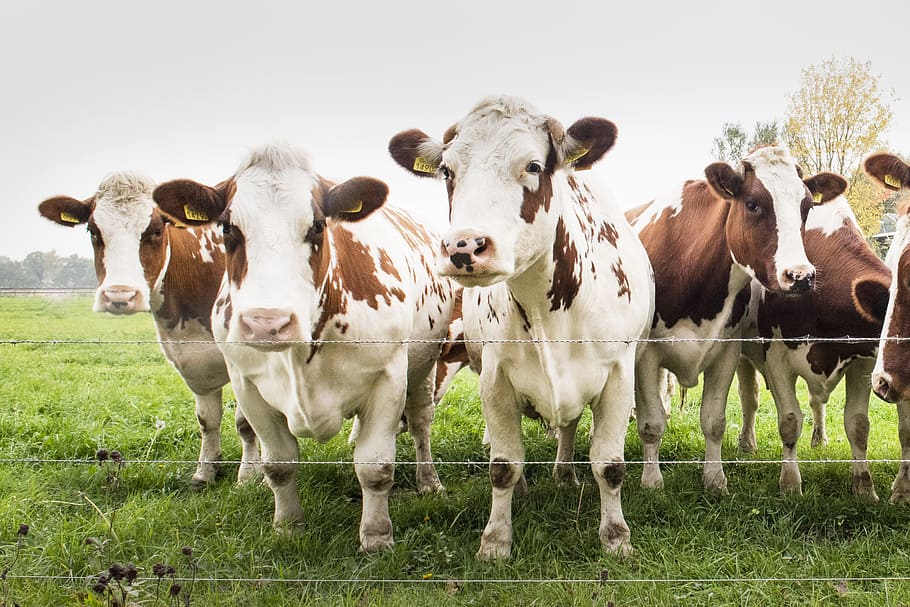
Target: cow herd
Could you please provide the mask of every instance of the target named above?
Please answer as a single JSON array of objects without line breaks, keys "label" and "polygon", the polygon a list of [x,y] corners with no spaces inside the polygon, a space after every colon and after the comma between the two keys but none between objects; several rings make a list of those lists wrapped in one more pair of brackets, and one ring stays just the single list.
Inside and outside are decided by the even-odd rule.
[{"label": "cow herd", "polygon": [[[705,440],[704,485],[708,490],[727,491],[721,455],[727,395],[736,373],[744,415],[739,447],[754,451],[759,371],[775,397],[782,448],[781,491],[802,491],[795,447],[803,426],[794,383],[799,376],[807,382],[814,419],[812,446],[825,442],[824,407],[834,387],[846,376],[844,424],[854,457],[853,494],[878,500],[866,461],[870,388],[898,408],[902,463],[892,489],[891,502],[910,502],[910,354],[906,342],[890,339],[910,333],[910,220],[905,199],[899,207],[898,231],[885,264],[869,250],[844,195],[848,182],[831,172],[806,177],[785,147],[771,146],[755,149],[736,166],[714,162],[697,178],[629,212],[578,172],[590,168],[614,145],[617,130],[609,120],[587,117],[566,127],[519,98],[497,97],[482,100],[438,140],[417,129],[397,133],[388,144],[393,159],[414,175],[445,181],[451,222],[445,235],[435,235],[400,209],[387,205],[388,187],[370,176],[334,183],[315,172],[307,156],[291,146],[273,144],[253,150],[232,175],[214,186],[181,179],[157,185],[136,173],[113,173],[86,201],[60,195],[40,203],[40,214],[64,226],[87,225],[99,281],[93,310],[120,315],[150,310],[164,353],[194,394],[202,442],[193,484],[212,483],[221,454],[222,387],[230,380],[237,399],[236,425],[244,451],[237,481],[264,478],[274,494],[276,529],[289,529],[304,518],[296,488],[298,436],[327,441],[353,416],[354,466],[363,494],[359,539],[362,551],[380,551],[394,543],[387,499],[393,483],[396,435],[405,427],[415,442],[417,486],[421,492],[442,491],[429,442],[434,408],[455,371],[468,364],[480,374],[480,396],[490,449],[491,510],[477,557],[484,559],[508,558],[512,547],[511,500],[523,477],[522,414],[541,418],[559,437],[554,477],[559,484],[575,484],[572,447],[582,409],[592,408],[590,460],[602,502],[599,535],[605,551],[624,555],[633,549],[620,502],[626,430],[633,412],[643,448],[642,487],[660,489],[659,445],[668,420],[663,394],[668,372],[689,388],[705,375],[700,417]],[[888,189],[908,193],[910,165],[882,152],[866,159],[864,169]]]}]

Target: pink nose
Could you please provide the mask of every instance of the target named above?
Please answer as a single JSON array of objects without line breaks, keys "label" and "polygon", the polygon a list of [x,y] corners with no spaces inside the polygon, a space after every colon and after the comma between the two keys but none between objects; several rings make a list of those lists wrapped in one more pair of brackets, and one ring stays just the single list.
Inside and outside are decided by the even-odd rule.
[{"label": "pink nose", "polygon": [[267,308],[253,308],[240,313],[240,320],[243,339],[247,341],[276,342],[288,342],[297,338],[297,326],[296,317],[290,310]]},{"label": "pink nose", "polygon": [[101,301],[105,311],[112,314],[129,314],[134,313],[141,301],[141,296],[138,290],[130,287],[118,285],[106,288],[101,293]]},{"label": "pink nose", "polygon": [[484,263],[491,256],[493,248],[491,238],[478,234],[464,233],[450,236],[442,241],[442,255],[447,257],[456,270],[470,273],[474,271],[474,266]]},{"label": "pink nose", "polygon": [[798,266],[786,269],[782,274],[780,282],[783,287],[792,294],[802,294],[812,290],[815,279],[815,269],[810,265],[806,266]]},{"label": "pink nose", "polygon": [[872,377],[872,382],[873,390],[878,397],[887,402],[895,402],[895,398],[892,391],[890,378],[888,374],[884,373],[875,373]]}]

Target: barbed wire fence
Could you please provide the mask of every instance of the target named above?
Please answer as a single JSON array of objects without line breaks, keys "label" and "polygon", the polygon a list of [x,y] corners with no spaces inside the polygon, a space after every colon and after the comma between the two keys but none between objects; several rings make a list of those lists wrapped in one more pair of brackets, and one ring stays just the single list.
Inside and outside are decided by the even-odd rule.
[{"label": "barbed wire fence", "polygon": [[[351,577],[199,577],[168,576],[169,581],[185,583],[277,584],[286,585],[347,584],[457,585],[537,585],[555,583],[605,586],[643,584],[658,585],[729,584],[869,583],[909,582],[910,575],[854,576],[807,576],[753,577],[733,576],[701,577],[611,577],[605,569],[595,578],[453,578],[449,576],[385,578],[380,579]],[[511,345],[570,344],[608,344],[727,342],[752,343],[763,345],[781,342],[791,345],[810,345],[818,343],[879,344],[884,341],[903,342],[910,338],[890,337],[883,340],[878,337],[817,337],[807,336],[780,338],[752,337],[601,339],[580,338],[560,339],[537,339],[429,340],[415,339],[393,340],[307,340],[258,343],[268,344],[320,346],[330,344],[357,346],[438,343],[442,345],[496,344]],[[19,346],[46,346],[53,347],[74,346],[211,345],[205,340],[117,339],[39,339],[14,338],[0,340],[0,352]],[[817,458],[798,460],[749,458],[712,460],[702,459],[659,460],[662,467],[715,463],[725,465],[776,465],[793,462],[803,465],[826,464],[902,464],[908,461],[898,458],[857,459],[843,458]],[[126,458],[121,456],[117,463],[123,466],[195,466],[200,463],[238,466],[244,463],[260,463],[240,460],[221,460]],[[0,458],[0,465],[99,465],[98,458]],[[88,577],[71,574],[55,575],[16,574],[8,571],[3,574],[3,580],[39,581],[74,585],[85,584]],[[276,464],[294,464],[300,466],[350,466],[360,463],[378,463],[343,459],[270,461]],[[590,465],[599,461],[574,459],[570,461],[542,460],[524,460],[524,465]],[[433,465],[486,466],[487,460],[455,460],[433,459]],[[399,466],[413,466],[431,462],[397,460],[389,463]],[[654,462],[626,459],[624,464],[634,466]],[[154,582],[161,577],[137,576],[135,581]],[[245,346],[250,344],[240,341],[223,343]]]}]

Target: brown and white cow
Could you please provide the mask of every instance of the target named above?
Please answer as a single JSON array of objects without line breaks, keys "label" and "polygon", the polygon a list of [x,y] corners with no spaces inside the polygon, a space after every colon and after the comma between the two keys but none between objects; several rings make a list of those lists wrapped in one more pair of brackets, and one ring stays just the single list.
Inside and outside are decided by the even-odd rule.
[{"label": "brown and white cow", "polygon": [[897,208],[898,219],[895,235],[885,261],[892,273],[889,301],[876,360],[871,378],[873,389],[878,396],[888,402],[895,403],[898,411],[899,435],[901,446],[901,462],[896,479],[892,485],[891,503],[910,503],[910,340],[910,280],[910,164],[893,154],[879,153],[869,156],[864,162],[864,170],[888,189],[898,193]]},{"label": "brown and white cow", "polygon": [[642,442],[645,462],[640,483],[647,488],[662,488],[663,481],[658,462],[660,442],[666,426],[666,414],[661,404],[662,368],[674,373],[682,386],[693,387],[704,372],[704,388],[700,414],[705,443],[704,487],[726,493],[727,481],[720,461],[727,397],[740,353],[740,342],[725,340],[739,337],[753,278],[770,291],[802,296],[814,287],[815,271],[805,254],[802,238],[803,223],[813,203],[812,182],[804,183],[787,148],[771,146],[757,149],[745,157],[737,170],[724,163],[714,163],[705,168],[706,181],[687,181],[680,190],[627,213],[648,252],[655,274],[656,306],[651,332],[652,341],[642,345],[636,366],[636,399],[638,431]]},{"label": "brown and white cow", "polygon": [[570,441],[586,402],[592,404],[593,424],[590,459],[601,497],[600,540],[607,551],[623,554],[631,551],[630,532],[622,514],[620,491],[624,475],[623,442],[633,402],[633,372],[636,341],[645,333],[652,314],[653,295],[650,269],[645,252],[612,200],[599,196],[574,172],[594,165],[613,145],[617,131],[612,122],[599,118],[583,118],[567,128],[520,99],[494,96],[481,102],[437,141],[418,130],[403,131],[390,141],[390,153],[401,166],[419,176],[443,177],[448,189],[451,226],[440,245],[437,268],[467,287],[464,296],[465,333],[470,342],[483,341],[480,395],[490,440],[491,515],[482,536],[478,558],[487,559],[510,557],[512,544],[511,500],[525,466],[520,423],[523,411],[529,407]]},{"label": "brown and white cow", "polygon": [[[82,201],[64,195],[44,200],[38,207],[41,215],[63,226],[86,225],[94,248],[94,263],[99,282],[93,306],[94,311],[121,315],[151,311],[164,355],[174,366],[194,396],[202,438],[198,464],[191,481],[198,485],[210,484],[216,477],[216,463],[221,457],[220,430],[222,415],[222,388],[229,381],[224,359],[214,341],[210,319],[215,298],[224,273],[224,257],[220,230],[212,227],[180,229],[159,212],[152,198],[155,185],[150,179],[134,173],[118,172],[105,177],[94,196]],[[257,476],[258,445],[252,429],[238,410],[235,419],[243,450],[242,462],[238,474],[239,481]]]},{"label": "brown and white cow", "polygon": [[225,356],[238,403],[261,441],[263,471],[275,497],[274,524],[281,529],[303,519],[295,481],[299,454],[297,436],[327,441],[340,431],[344,419],[357,415],[360,427],[354,452],[355,469],[364,497],[359,536],[361,549],[375,552],[394,543],[387,499],[393,482],[397,430],[403,413],[416,445],[418,489],[424,491],[441,490],[430,452],[429,427],[433,414],[434,369],[452,312],[454,285],[431,270],[437,240],[402,211],[384,206],[389,188],[381,181],[361,176],[335,185],[315,173],[304,153],[287,145],[270,145],[254,150],[228,181],[216,188],[181,179],[157,187],[153,197],[166,212],[187,223],[219,222],[223,226],[227,273],[212,317],[215,337]]},{"label": "brown and white cow", "polygon": [[825,430],[825,405],[842,378],[846,375],[846,397],[844,407],[844,425],[853,455],[852,491],[856,495],[878,500],[866,459],[869,428],[868,410],[870,393],[869,376],[876,353],[877,343],[867,341],[850,343],[824,341],[812,343],[811,338],[834,339],[842,337],[873,338],[880,335],[888,299],[890,272],[868,245],[843,194],[847,184],[843,178],[823,174],[807,180],[811,191],[821,193],[821,205],[812,206],[806,221],[804,240],[807,257],[817,270],[817,286],[805,296],[796,298],[765,290],[754,280],[748,325],[756,327],[753,334],[777,340],[763,345],[753,342],[743,344],[743,354],[750,361],[737,369],[743,414],[743,424],[739,440],[740,448],[748,452],[755,451],[755,421],[758,387],[753,365],[763,372],[778,409],[778,425],[783,445],[780,487],[783,492],[801,492],[801,477],[797,461],[796,443],[801,433],[802,415],[796,393],[796,379],[802,376],[808,387],[814,423],[811,443],[813,447],[827,442]]}]

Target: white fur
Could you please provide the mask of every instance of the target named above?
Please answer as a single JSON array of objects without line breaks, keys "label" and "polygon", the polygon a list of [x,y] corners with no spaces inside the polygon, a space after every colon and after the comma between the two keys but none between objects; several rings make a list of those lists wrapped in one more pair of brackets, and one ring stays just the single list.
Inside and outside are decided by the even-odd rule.
[{"label": "white fur", "polygon": [[838,230],[847,225],[859,230],[859,226],[855,216],[845,196],[839,195],[834,199],[819,205],[813,206],[808,215],[805,228],[807,232],[811,230],[821,230],[825,236],[830,236]]}]

